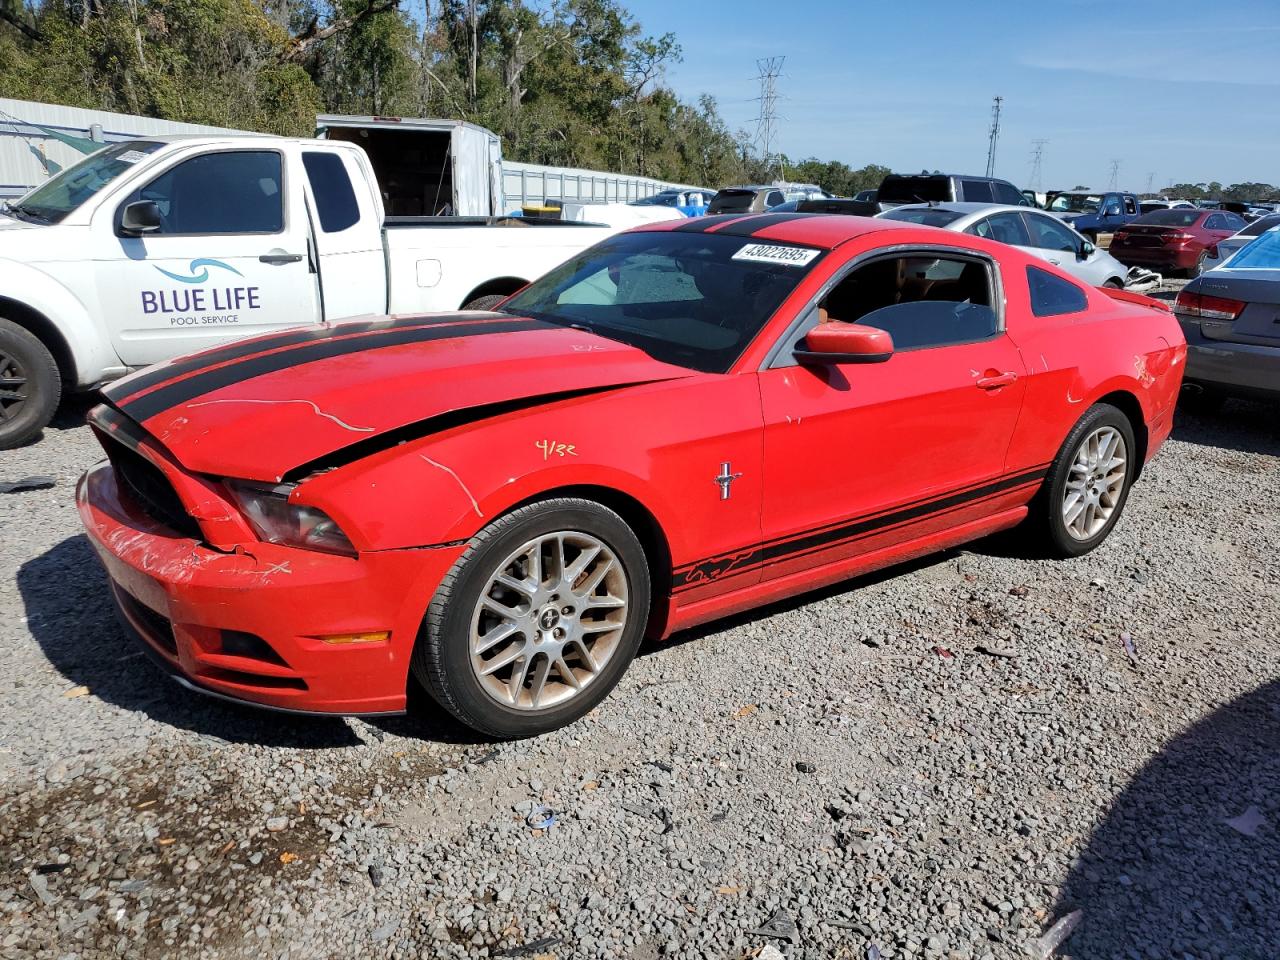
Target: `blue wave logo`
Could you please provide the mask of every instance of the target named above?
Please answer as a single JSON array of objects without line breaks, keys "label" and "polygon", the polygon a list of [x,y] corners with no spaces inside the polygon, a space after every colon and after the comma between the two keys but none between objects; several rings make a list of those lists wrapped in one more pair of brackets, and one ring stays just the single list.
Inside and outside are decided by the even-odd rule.
[{"label": "blue wave logo", "polygon": [[191,284],[206,283],[209,279],[209,267],[214,267],[231,272],[237,276],[243,276],[237,269],[219,260],[207,258],[198,258],[192,260],[189,265],[190,275],[184,275],[166,270],[156,265],[153,265],[158,271],[171,279],[182,283]]}]

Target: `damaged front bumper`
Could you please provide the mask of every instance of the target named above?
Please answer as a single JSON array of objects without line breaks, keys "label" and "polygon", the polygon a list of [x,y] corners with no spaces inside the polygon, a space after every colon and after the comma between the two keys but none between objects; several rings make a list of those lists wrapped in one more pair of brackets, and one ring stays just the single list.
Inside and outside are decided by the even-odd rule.
[{"label": "damaged front bumper", "polygon": [[111,464],[103,461],[85,474],[77,488],[77,505],[90,540],[107,571],[119,615],[161,665],[191,688],[224,698],[277,709],[311,713],[363,715],[404,711],[409,661],[425,609],[445,573],[461,553],[461,546],[368,552],[352,558],[266,543],[247,544],[225,553],[154,521],[120,490]]}]

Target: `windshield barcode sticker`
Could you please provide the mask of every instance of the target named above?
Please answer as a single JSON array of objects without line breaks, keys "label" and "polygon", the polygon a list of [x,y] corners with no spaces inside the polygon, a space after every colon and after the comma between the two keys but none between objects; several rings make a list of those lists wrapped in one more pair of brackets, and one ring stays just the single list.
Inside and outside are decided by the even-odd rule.
[{"label": "windshield barcode sticker", "polygon": [[819,250],[788,246],[754,243],[748,244],[732,255],[733,260],[778,264],[797,267],[807,265],[819,255]]},{"label": "windshield barcode sticker", "polygon": [[120,153],[116,159],[122,162],[132,164],[143,160],[147,158],[147,154],[142,151],[131,150]]}]

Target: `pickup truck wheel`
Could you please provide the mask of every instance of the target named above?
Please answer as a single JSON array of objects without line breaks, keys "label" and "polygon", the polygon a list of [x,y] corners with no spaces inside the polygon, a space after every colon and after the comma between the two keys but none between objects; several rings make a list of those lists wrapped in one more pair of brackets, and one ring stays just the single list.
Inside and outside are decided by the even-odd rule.
[{"label": "pickup truck wheel", "polygon": [[1105,539],[1121,516],[1135,473],[1134,455],[1137,449],[1131,424],[1123,412],[1108,404],[1097,404],[1088,411],[1071,431],[1050,468],[1045,484],[1033,507],[1032,520],[1041,530],[1046,546],[1054,557],[1066,558],[1080,556],[1093,550]]},{"label": "pickup truck wheel", "polygon": [[463,310],[489,311],[507,298],[509,295],[485,295],[487,296],[478,297],[465,304]]},{"label": "pickup truck wheel", "polygon": [[4,318],[0,318],[0,449],[10,449],[26,443],[36,437],[52,418],[60,399],[61,379],[55,360],[45,346],[26,329]]},{"label": "pickup truck wheel", "polygon": [[473,730],[494,738],[513,739],[538,735],[573,722],[594,708],[615,686],[633,658],[645,628],[650,602],[650,578],[644,550],[633,532],[616,513],[590,500],[563,498],[534,503],[495,520],[477,534],[442,583],[430,605],[413,653],[412,670],[438,703]]}]

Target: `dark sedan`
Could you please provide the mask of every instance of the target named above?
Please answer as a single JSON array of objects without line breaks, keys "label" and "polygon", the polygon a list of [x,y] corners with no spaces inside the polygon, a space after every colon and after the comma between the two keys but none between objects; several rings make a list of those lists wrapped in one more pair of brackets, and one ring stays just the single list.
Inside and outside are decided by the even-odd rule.
[{"label": "dark sedan", "polygon": [[1178,295],[1174,309],[1188,343],[1185,382],[1191,396],[1203,405],[1214,405],[1226,396],[1280,398],[1280,228],[1268,231],[1233,256],[1229,264],[1209,272],[1189,283]]},{"label": "dark sedan", "polygon": [[1203,270],[1210,247],[1231,236],[1246,226],[1246,221],[1236,214],[1224,211],[1176,208],[1154,211],[1119,229],[1111,241],[1109,252],[1123,264],[1168,272],[1183,271],[1197,277]]}]

